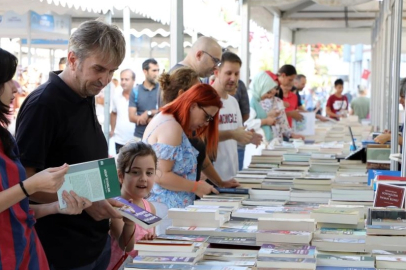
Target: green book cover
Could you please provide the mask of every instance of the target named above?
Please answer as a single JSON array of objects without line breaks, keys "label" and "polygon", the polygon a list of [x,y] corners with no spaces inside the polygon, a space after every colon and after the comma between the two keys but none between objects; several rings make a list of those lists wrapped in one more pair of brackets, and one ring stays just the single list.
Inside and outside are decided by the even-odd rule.
[{"label": "green book cover", "polygon": [[57,193],[60,208],[66,208],[66,204],[62,197],[62,193],[64,190],[69,191],[73,190],[77,194],[88,199],[93,202],[115,197],[121,195],[116,166],[114,158],[108,158],[99,160],[76,164],[70,165],[67,174],[64,176],[65,180],[63,184]]}]

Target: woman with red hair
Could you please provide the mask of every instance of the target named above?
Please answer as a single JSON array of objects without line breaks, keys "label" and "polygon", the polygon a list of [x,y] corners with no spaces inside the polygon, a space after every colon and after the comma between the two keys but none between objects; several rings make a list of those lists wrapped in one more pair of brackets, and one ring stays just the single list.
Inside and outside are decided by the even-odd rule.
[{"label": "woman with red hair", "polygon": [[151,144],[157,155],[158,159],[158,170],[163,174],[156,181],[152,190],[149,200],[159,202],[164,204],[169,208],[183,208],[193,203],[196,195],[200,197],[213,192],[217,193],[216,189],[204,181],[196,181],[197,158],[198,152],[190,143],[188,138],[193,137],[199,137],[206,142],[207,147],[206,151],[210,158],[214,159],[217,152],[218,138],[218,124],[219,118],[218,113],[222,105],[221,99],[217,93],[210,85],[204,84],[197,84],[191,88],[172,102],[162,108],[160,113],[154,117],[147,127],[144,134],[143,141]]}]

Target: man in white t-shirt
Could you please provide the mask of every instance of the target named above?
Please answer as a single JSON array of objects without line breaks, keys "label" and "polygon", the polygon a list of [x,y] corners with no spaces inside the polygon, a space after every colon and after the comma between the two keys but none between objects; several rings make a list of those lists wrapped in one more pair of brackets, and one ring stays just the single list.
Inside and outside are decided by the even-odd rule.
[{"label": "man in white t-shirt", "polygon": [[237,100],[229,94],[235,91],[238,83],[242,61],[237,55],[231,52],[226,52],[222,54],[221,65],[214,71],[216,78],[212,86],[216,89],[221,98],[223,103],[223,107],[220,111],[219,115],[220,119],[219,126],[220,141],[218,147],[217,158],[213,165],[222,179],[230,179],[234,178],[238,171],[238,164],[237,143],[244,145],[251,143],[259,145],[262,139],[262,136],[251,131],[246,131],[243,126],[241,112]]},{"label": "man in white t-shirt", "polygon": [[135,127],[134,123],[130,122],[128,113],[129,99],[130,93],[134,86],[135,82],[135,74],[131,69],[126,69],[120,72],[120,84],[122,88],[122,92],[120,91],[114,95],[112,103],[112,110],[110,118],[110,123],[111,127],[110,136],[114,138],[116,149],[116,153],[118,153],[121,147],[130,140],[133,139],[133,134]]}]

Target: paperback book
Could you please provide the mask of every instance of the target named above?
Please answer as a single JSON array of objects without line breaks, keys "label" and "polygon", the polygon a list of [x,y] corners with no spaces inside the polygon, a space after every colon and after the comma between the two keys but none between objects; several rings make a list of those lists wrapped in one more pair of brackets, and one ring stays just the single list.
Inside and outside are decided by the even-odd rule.
[{"label": "paperback book", "polygon": [[154,227],[156,226],[162,221],[161,218],[138,206],[120,197],[116,197],[112,199],[119,201],[119,202],[124,204],[125,205],[119,208],[116,208],[120,213],[123,216],[131,220],[136,224],[140,226],[145,229],[149,229]]},{"label": "paperback book", "polygon": [[58,200],[60,208],[63,209],[67,207],[65,202],[62,197],[63,191],[74,191],[78,196],[86,198],[91,201],[94,202],[118,196],[120,196],[120,185],[118,179],[117,170],[114,158],[107,158],[88,162],[70,165],[68,171],[65,175],[63,184],[57,192]]}]

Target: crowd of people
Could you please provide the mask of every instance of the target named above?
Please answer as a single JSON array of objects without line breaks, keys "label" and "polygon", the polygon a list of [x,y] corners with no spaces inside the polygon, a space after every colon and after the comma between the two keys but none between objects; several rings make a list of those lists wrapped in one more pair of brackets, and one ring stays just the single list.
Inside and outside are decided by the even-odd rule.
[{"label": "crowd of people", "polygon": [[[120,215],[114,208],[123,205],[113,200],[104,200],[92,203],[72,192],[62,194],[69,207],[59,210],[56,194],[69,165],[108,157],[108,147],[96,114],[96,96],[111,82],[114,72],[119,69],[125,54],[125,41],[118,28],[96,21],[86,21],[70,37],[65,67],[60,71],[50,72],[48,81],[27,95],[19,108],[16,125],[15,138],[8,132],[10,106],[14,101],[18,89],[12,80],[17,66],[17,58],[0,48],[0,63],[2,70],[0,77],[0,140],[0,160],[6,165],[0,167],[2,178],[0,185],[0,221],[2,228],[0,246],[0,269],[68,269],[77,270],[100,269],[118,269],[128,251],[131,257],[137,254],[132,249],[135,240],[154,238],[155,230],[145,230]],[[120,90],[112,100],[110,137],[114,137],[117,155],[117,165],[122,197],[153,213],[157,212],[155,205],[163,205],[168,208],[189,206],[198,197],[218,192],[215,187],[236,187],[240,184],[234,179],[246,156],[267,146],[272,140],[306,139],[292,129],[292,121],[301,121],[306,110],[300,94],[306,84],[306,76],[297,73],[293,65],[284,65],[277,72],[263,71],[254,75],[247,88],[240,79],[241,59],[235,53],[224,51],[214,39],[201,36],[193,45],[185,58],[166,73],[159,74],[159,63],[154,59],[147,59],[142,66],[145,77],[143,84],[135,85],[136,74],[130,69],[122,69],[120,73]],[[333,118],[345,117],[344,111],[348,110],[348,100],[342,96],[342,80],[335,83],[336,90],[327,103],[327,116]],[[354,113],[366,112],[356,108],[365,101],[352,102]],[[319,109],[316,105],[311,105],[310,112]],[[326,120],[324,116],[315,113],[320,120]]]}]

